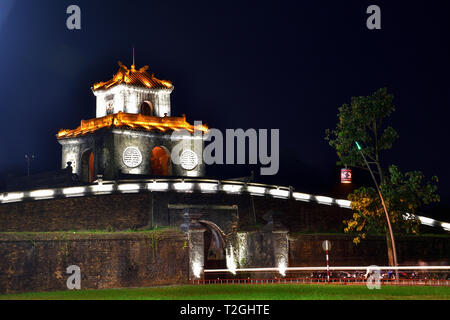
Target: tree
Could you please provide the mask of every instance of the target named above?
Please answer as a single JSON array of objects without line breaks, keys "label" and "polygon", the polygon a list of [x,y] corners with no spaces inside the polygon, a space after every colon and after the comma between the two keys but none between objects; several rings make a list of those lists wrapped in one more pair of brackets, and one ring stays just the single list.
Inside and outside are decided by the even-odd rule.
[{"label": "tree", "polygon": [[352,166],[368,170],[354,142],[358,141],[362,146],[364,154],[376,165],[381,184],[384,180],[384,175],[382,169],[380,155],[381,151],[391,149],[393,143],[398,137],[397,132],[390,126],[385,126],[385,119],[395,111],[395,107],[392,102],[394,96],[388,93],[386,87],[378,90],[371,96],[352,97],[350,105],[345,104],[340,107],[338,115],[339,121],[335,130],[327,129],[325,138],[336,151],[339,158],[338,165]]},{"label": "tree", "polygon": [[[336,151],[339,158],[337,164],[356,167],[368,170],[354,141],[360,142],[362,150],[372,164],[376,166],[379,179],[380,189],[385,201],[392,227],[395,232],[410,233],[418,233],[420,223],[414,216],[422,205],[440,201],[436,193],[438,178],[434,177],[428,182],[424,181],[424,175],[419,171],[414,171],[403,174],[397,166],[391,165],[386,172],[382,165],[381,158],[381,152],[392,148],[393,143],[398,137],[397,132],[390,126],[386,125],[386,120],[395,109],[392,95],[388,93],[386,87],[376,91],[373,95],[365,97],[352,97],[350,105],[345,104],[339,108],[337,128],[333,130],[327,130],[325,138]],[[354,212],[352,219],[345,220],[345,232],[357,233],[353,241],[357,244],[369,234],[382,232],[386,234],[389,262],[393,265],[393,251],[386,223],[386,217],[377,191],[371,187],[362,187],[353,191],[348,197]]]}]

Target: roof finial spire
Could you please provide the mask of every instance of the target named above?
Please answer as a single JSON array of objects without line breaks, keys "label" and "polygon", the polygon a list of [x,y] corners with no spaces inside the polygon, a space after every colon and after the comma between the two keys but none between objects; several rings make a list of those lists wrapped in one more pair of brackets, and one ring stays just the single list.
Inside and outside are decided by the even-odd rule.
[{"label": "roof finial spire", "polygon": [[134,71],[135,67],[135,49],[133,46],[133,62],[131,67]]}]

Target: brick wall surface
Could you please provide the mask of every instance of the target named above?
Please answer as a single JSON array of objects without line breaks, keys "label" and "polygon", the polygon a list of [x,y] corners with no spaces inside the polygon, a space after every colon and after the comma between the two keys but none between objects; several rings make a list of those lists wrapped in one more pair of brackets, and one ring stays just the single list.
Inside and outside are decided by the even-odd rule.
[{"label": "brick wall surface", "polygon": [[188,249],[186,249],[186,237],[184,233],[173,231],[157,231],[159,232],[95,234],[48,233],[44,234],[0,234],[0,293],[61,290],[67,290],[66,281],[70,275],[66,273],[66,268],[71,265],[78,265],[81,269],[81,289],[95,289],[162,285],[188,283]]},{"label": "brick wall surface", "polygon": [[[335,266],[360,266],[377,265],[381,266],[388,265],[386,241],[384,237],[369,237],[356,246],[352,241],[352,237],[347,235],[291,235],[289,243],[289,265],[301,267],[304,266],[325,266],[325,253],[322,248],[322,243],[325,239],[331,241],[332,248],[329,253],[330,263]],[[450,237],[446,236],[440,237],[398,236],[396,240],[398,263],[404,265],[417,265],[423,262],[433,264],[441,264],[448,265],[450,262]]]},{"label": "brick wall surface", "polygon": [[104,196],[94,196],[34,201],[6,204],[0,205],[0,232],[33,231],[59,231],[82,230],[105,230],[111,228],[115,230],[122,230],[137,227],[142,227],[148,223],[151,206],[151,199],[148,194],[136,194],[132,195],[122,194],[116,194]]}]

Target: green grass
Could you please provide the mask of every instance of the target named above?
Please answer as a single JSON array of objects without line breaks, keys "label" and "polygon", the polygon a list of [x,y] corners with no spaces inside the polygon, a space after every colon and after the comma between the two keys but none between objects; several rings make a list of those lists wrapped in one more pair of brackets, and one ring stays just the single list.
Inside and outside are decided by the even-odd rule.
[{"label": "green grass", "polygon": [[175,228],[169,227],[159,227],[155,228],[130,229],[119,231],[97,230],[62,231],[42,232],[0,232],[0,241],[5,241],[18,240],[16,241],[28,240],[32,242],[42,240],[66,240],[100,238],[115,238],[118,236],[131,236],[157,238],[164,234],[177,233],[181,233],[181,231]]},{"label": "green grass", "polygon": [[439,299],[450,300],[450,287],[440,287],[422,286],[418,287],[398,286],[382,286],[380,290],[369,290],[365,285],[334,285],[316,284],[312,285],[300,284],[269,284],[265,285],[224,285],[176,286],[124,289],[86,290],[53,292],[31,293],[0,295],[0,300],[375,300],[420,300]]}]

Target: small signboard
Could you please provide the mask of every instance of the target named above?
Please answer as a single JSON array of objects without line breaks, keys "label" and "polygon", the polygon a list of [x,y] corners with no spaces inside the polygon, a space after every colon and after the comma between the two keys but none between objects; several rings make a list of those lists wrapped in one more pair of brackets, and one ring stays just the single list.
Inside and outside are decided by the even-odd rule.
[{"label": "small signboard", "polygon": [[341,169],[341,183],[347,184],[352,183],[352,173],[351,169],[346,168],[342,168],[344,169]]}]

